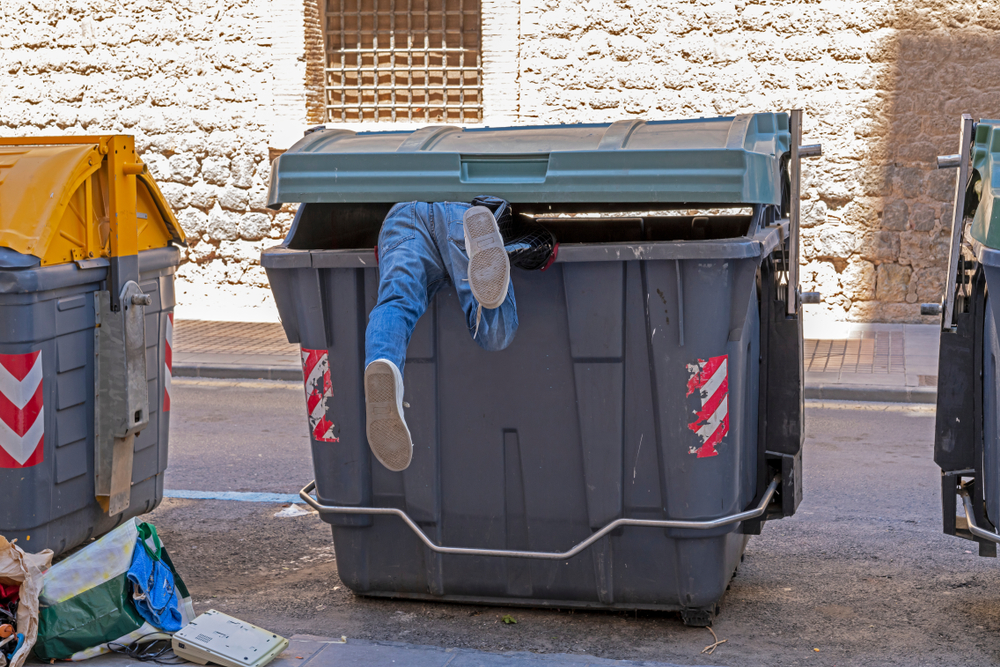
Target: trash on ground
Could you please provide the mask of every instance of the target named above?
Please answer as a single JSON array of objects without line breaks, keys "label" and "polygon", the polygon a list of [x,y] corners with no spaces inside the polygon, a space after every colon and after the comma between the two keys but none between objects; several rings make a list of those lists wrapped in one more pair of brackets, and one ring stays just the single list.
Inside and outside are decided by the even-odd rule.
[{"label": "trash on ground", "polygon": [[303,516],[311,513],[301,505],[297,504],[292,504],[274,514],[274,517],[279,518],[285,518]]},{"label": "trash on ground", "polygon": [[158,659],[168,647],[150,646],[140,650],[140,645],[159,642],[194,619],[195,615],[190,595],[152,525],[132,519],[49,569],[45,574],[39,598],[41,609],[35,655],[41,660],[82,660],[112,651],[126,654],[136,659]]},{"label": "trash on ground", "polygon": [[39,625],[39,592],[42,586],[43,572],[51,563],[53,552],[47,549],[37,554],[29,554],[13,543],[0,536],[0,666],[19,667],[23,665],[36,641]]},{"label": "trash on ground", "polygon": [[174,635],[172,641],[173,650],[178,657],[201,664],[209,662],[228,667],[263,667],[269,663],[288,646],[288,640],[266,630],[214,610],[208,610]]}]

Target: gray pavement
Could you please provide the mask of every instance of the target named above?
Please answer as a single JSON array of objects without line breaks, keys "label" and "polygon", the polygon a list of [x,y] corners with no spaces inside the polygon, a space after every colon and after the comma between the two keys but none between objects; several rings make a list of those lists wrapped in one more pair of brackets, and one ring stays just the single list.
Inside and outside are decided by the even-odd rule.
[{"label": "gray pavement", "polygon": [[[1000,629],[1000,573],[995,560],[977,557],[975,544],[941,533],[939,472],[932,459],[934,408],[928,405],[807,401],[807,437],[803,459],[804,499],[794,518],[766,523],[761,535],[752,538],[713,630],[725,641],[711,657],[700,653],[713,640],[707,630],[684,627],[676,613],[593,612],[366,598],[353,595],[340,579],[329,527],[313,512],[290,518],[275,517],[284,503],[251,495],[258,490],[292,495],[312,477],[301,384],[288,382],[176,379],[167,490],[244,493],[245,502],[168,497],[150,516],[193,594],[198,613],[213,608],[287,636],[341,637],[363,656],[385,656],[387,663],[369,659],[365,664],[423,664],[407,658],[479,660],[482,665],[506,664],[498,660],[545,656],[693,665],[951,665],[992,664],[1000,659],[995,638]],[[509,613],[518,623],[502,623]]]},{"label": "gray pavement", "polygon": [[[936,395],[939,331],[936,325],[879,324],[853,324],[841,323],[834,326],[808,326],[804,348],[805,366],[805,397],[815,399],[935,403]],[[190,321],[179,320],[174,324],[174,376],[242,379],[301,380],[301,363],[298,346],[288,343],[279,323],[264,323]]]},{"label": "gray pavement", "polygon": [[233,382],[193,378],[175,380],[171,394],[170,455],[166,476],[166,488],[180,490],[238,492],[295,493],[313,479],[310,443],[305,415],[305,398],[301,383],[265,381]]}]

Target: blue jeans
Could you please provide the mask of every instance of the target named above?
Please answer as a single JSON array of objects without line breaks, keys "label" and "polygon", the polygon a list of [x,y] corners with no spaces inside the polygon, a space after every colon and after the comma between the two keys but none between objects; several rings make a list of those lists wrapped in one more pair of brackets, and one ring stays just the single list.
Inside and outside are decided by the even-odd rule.
[{"label": "blue jeans", "polygon": [[449,282],[454,286],[471,334],[483,350],[494,351],[505,349],[513,340],[518,324],[513,286],[509,284],[506,298],[499,308],[482,311],[477,334],[476,323],[478,304],[467,281],[469,259],[465,251],[463,215],[472,205],[465,203],[441,202],[437,203],[409,202],[396,204],[387,215],[382,225],[378,242],[379,293],[377,303],[370,315],[365,338],[365,366],[377,359],[387,359],[403,370],[407,347],[417,322],[436,293]]}]

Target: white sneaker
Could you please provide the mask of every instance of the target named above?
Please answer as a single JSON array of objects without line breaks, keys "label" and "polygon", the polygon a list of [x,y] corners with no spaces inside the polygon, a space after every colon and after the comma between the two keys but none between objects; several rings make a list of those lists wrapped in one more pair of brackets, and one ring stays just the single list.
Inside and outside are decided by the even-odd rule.
[{"label": "white sneaker", "polygon": [[466,251],[469,257],[468,278],[473,295],[482,308],[491,309],[498,308],[506,298],[510,276],[510,264],[497,223],[491,211],[485,206],[473,206],[465,212],[463,218]]},{"label": "white sneaker", "polygon": [[366,411],[366,433],[369,444],[376,458],[388,469],[394,471],[402,471],[411,464],[413,447],[411,437],[403,415],[403,382],[401,372],[393,362],[383,359],[372,361],[365,369],[364,380]]}]

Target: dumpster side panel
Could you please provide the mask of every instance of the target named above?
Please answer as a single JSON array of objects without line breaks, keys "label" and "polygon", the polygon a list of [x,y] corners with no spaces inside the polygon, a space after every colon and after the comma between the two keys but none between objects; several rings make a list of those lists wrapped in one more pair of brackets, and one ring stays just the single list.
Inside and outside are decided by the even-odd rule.
[{"label": "dumpster side panel", "polygon": [[[80,510],[93,502],[93,365],[95,320],[91,276],[82,285],[29,294],[0,294],[0,318],[4,323],[0,341],[0,353],[10,359],[36,355],[40,366],[41,396],[37,426],[41,426],[39,450],[26,461],[12,461],[9,450],[0,451],[0,488],[4,488],[5,502],[0,505],[0,530],[9,540],[19,536],[34,549],[53,548],[57,552],[86,538],[91,528],[73,520]],[[17,400],[9,384],[5,382],[4,399],[23,409],[22,419],[28,419],[29,406]],[[28,389],[33,373],[20,378],[20,389]],[[36,271],[67,272],[70,267],[60,266]],[[55,524],[63,524],[61,531]]]},{"label": "dumpster side panel", "polygon": [[[319,499],[328,504],[392,506],[405,510],[436,543],[450,546],[547,551],[564,551],[616,517],[706,519],[744,509],[756,495],[759,325],[756,289],[736,286],[739,263],[751,260],[682,260],[558,263],[545,272],[513,272],[520,326],[515,340],[505,351],[484,353],[472,339],[452,287],[440,291],[414,333],[404,369],[408,424],[414,439],[414,463],[400,475],[373,462],[365,437],[363,387],[364,329],[377,295],[377,269],[269,269],[270,275],[282,273],[283,293],[297,296],[295,327],[305,349],[312,345],[327,351],[333,391],[326,414],[334,424],[338,442],[312,441]],[[333,527],[340,577],[356,593],[460,600],[604,607],[706,609],[719,602],[738,563],[747,539],[735,525],[705,532],[629,527],[614,533],[568,562],[433,554],[397,517],[323,516]],[[312,309],[311,298],[320,299],[322,314]]]},{"label": "dumpster side panel", "polygon": [[934,460],[943,471],[950,472],[975,469],[974,424],[974,400],[975,384],[974,341],[977,334],[973,332],[975,319],[970,313],[960,313],[956,315],[957,326],[955,331],[943,331],[940,336],[938,390],[936,415]]},{"label": "dumpster side panel", "polygon": [[[557,265],[545,272],[516,272],[514,284],[518,303],[519,331],[511,346],[500,352],[484,353],[471,337],[453,290],[442,291],[437,300],[440,391],[439,395],[442,496],[442,537],[445,544],[503,549],[562,550],[590,534],[583,455],[570,336],[571,321],[566,308],[564,266]],[[551,562],[514,563],[508,559],[447,556],[443,559],[445,590],[460,595],[513,595],[571,600],[593,599],[595,572],[588,558],[576,558],[558,565]],[[613,451],[620,448],[620,437],[605,445]],[[594,326],[594,336],[606,335]]]},{"label": "dumpster side panel", "polygon": [[986,516],[995,527],[1000,520],[1000,412],[1000,331],[998,313],[1000,309],[1000,300],[992,298],[992,288],[1000,286],[1000,269],[997,265],[995,252],[984,252],[982,265],[987,287],[983,308],[981,377],[982,381],[981,427],[982,431],[982,492],[986,505]]},{"label": "dumpster side panel", "polygon": [[[332,438],[321,440],[311,433],[313,459],[317,472],[317,494],[325,502],[346,505],[366,505],[372,502],[372,464],[365,432],[365,413],[363,383],[363,355],[357,356],[364,345],[364,330],[367,320],[364,314],[364,271],[357,269],[291,269],[296,277],[294,288],[297,299],[318,298],[323,307],[315,310],[302,310],[294,321],[304,354],[311,350],[320,350],[327,358],[332,395],[327,401],[326,416],[333,425]],[[331,517],[335,525],[372,525],[370,516],[345,516]]]},{"label": "dumpster side panel", "polygon": [[165,380],[163,371],[165,322],[174,305],[173,273],[179,256],[176,248],[161,248],[140,253],[141,287],[154,298],[145,315],[150,423],[136,438],[130,508],[113,518],[102,511],[94,496],[95,325],[94,292],[102,287],[103,272],[67,264],[26,271],[8,272],[6,284],[40,288],[30,291],[0,293],[0,355],[41,354],[44,433],[42,454],[23,467],[0,467],[0,487],[11,502],[0,503],[0,532],[10,539],[20,538],[34,550],[51,548],[58,554],[92,537],[99,536],[129,518],[152,510],[162,500],[163,476],[167,460],[167,417],[161,412]]},{"label": "dumpster side panel", "polygon": [[987,516],[995,526],[1000,518],[1000,429],[998,423],[998,416],[1000,389],[1000,374],[998,374],[998,359],[1000,359],[1000,344],[995,318],[990,308],[992,299],[987,296],[984,329],[982,370],[983,388],[983,492],[986,503]]}]

